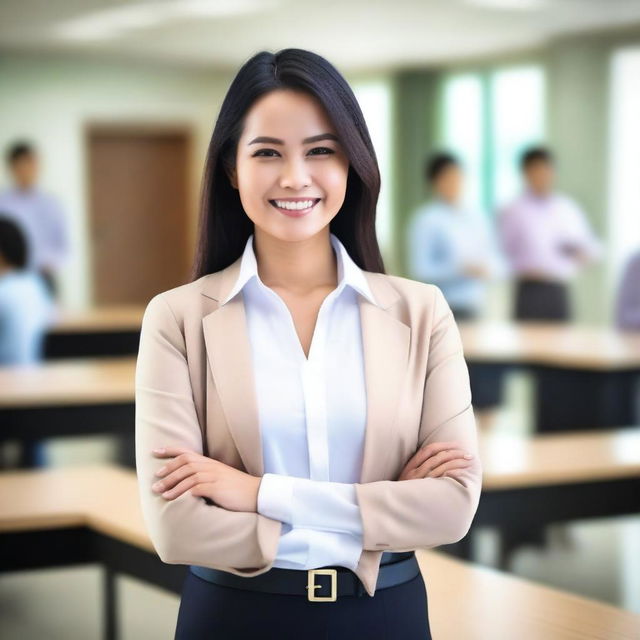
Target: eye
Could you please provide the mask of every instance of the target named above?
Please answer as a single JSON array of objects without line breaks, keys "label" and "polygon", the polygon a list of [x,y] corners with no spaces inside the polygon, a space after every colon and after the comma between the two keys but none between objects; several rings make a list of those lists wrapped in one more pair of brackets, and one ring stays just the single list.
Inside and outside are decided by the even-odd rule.
[{"label": "eye", "polygon": [[273,149],[261,149],[254,153],[252,157],[274,157],[266,154],[274,153],[278,152]]},{"label": "eye", "polygon": [[[316,155],[326,155],[333,154],[334,150],[330,148],[324,147],[319,147],[312,149],[309,154]],[[326,153],[311,153],[315,151],[319,151],[328,152]]]}]

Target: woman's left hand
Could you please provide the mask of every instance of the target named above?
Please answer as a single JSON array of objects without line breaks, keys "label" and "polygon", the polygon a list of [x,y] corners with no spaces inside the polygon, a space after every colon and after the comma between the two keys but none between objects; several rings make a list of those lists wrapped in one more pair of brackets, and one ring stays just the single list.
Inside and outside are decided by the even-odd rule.
[{"label": "woman's left hand", "polygon": [[153,455],[162,458],[172,458],[155,473],[159,480],[152,485],[152,490],[168,500],[172,500],[187,491],[192,495],[206,497],[222,508],[234,511],[257,512],[257,499],[261,478],[248,474],[221,462],[181,447],[167,447],[163,449],[153,449]]}]

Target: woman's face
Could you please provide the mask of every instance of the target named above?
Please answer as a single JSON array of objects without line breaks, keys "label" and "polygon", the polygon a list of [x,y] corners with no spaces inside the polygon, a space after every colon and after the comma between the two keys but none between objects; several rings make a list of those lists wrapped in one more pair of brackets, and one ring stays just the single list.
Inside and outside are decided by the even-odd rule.
[{"label": "woman's face", "polygon": [[[273,90],[256,101],[246,115],[244,129],[238,143],[235,172],[230,176],[232,185],[238,189],[243,208],[258,229],[283,241],[298,241],[311,237],[326,227],[340,209],[345,199],[349,162],[332,124],[320,103],[307,93],[288,90]],[[311,201],[311,208],[291,211],[282,207],[298,202]]]}]

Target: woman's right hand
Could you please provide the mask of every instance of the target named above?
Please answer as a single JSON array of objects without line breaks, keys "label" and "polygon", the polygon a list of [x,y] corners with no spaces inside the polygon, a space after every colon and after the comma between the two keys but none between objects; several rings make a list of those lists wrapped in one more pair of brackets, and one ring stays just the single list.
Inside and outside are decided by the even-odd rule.
[{"label": "woman's right hand", "polygon": [[456,477],[465,468],[472,464],[472,456],[469,452],[462,449],[459,442],[454,441],[450,442],[435,442],[420,448],[406,464],[397,480],[420,479],[428,477]]}]

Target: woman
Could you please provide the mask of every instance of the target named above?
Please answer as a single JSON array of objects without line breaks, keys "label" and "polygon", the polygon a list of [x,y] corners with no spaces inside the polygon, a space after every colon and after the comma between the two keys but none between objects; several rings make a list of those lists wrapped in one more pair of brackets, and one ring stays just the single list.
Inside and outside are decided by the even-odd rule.
[{"label": "woman", "polygon": [[480,500],[481,472],[467,370],[458,332],[451,312],[438,287],[385,274],[375,234],[375,210],[380,183],[375,154],[359,105],[344,78],[326,59],[303,49],[285,49],[275,54],[260,52],[242,66],[224,99],[208,150],[198,250],[192,282],[154,296],[144,314],[136,374],[136,457],[143,514],[155,548],[163,562],[190,565],[181,598],[175,638],[347,638],[430,638],[426,591],[413,550],[459,541],[467,533]]}]

